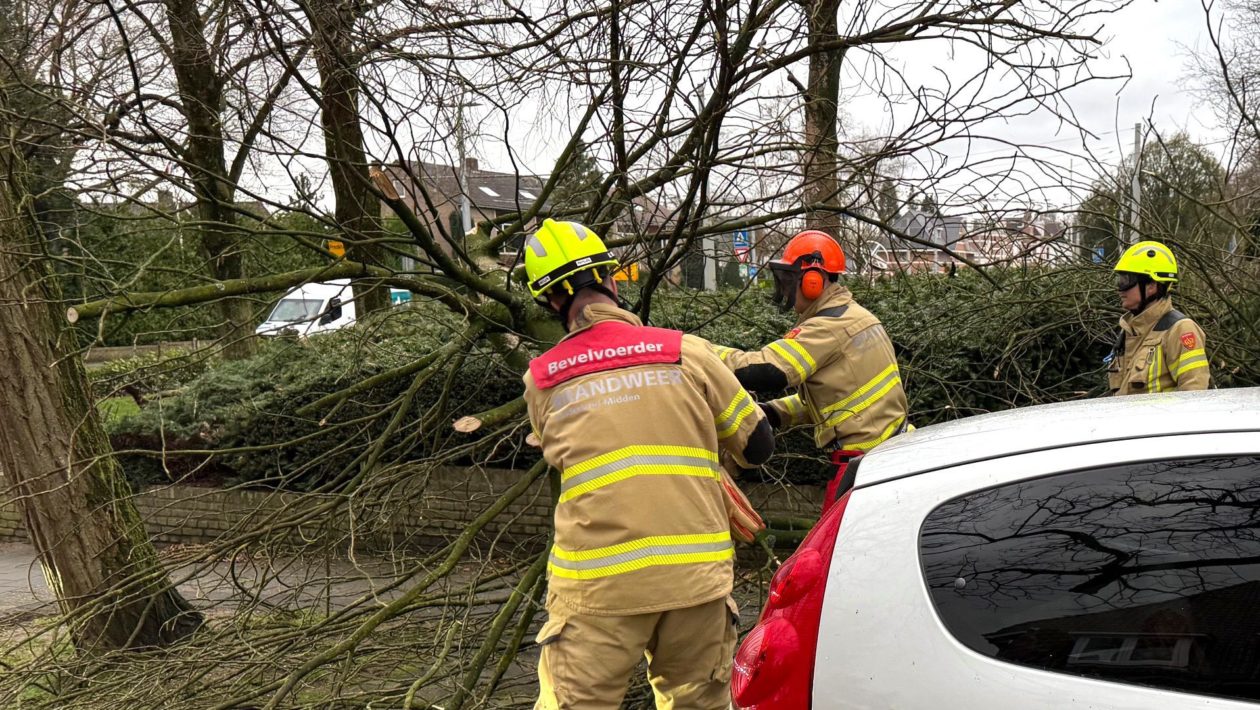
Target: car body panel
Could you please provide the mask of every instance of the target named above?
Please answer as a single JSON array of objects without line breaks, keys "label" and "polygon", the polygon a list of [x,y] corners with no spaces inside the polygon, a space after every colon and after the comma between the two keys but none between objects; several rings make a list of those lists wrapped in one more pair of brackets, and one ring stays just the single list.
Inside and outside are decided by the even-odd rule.
[{"label": "car body panel", "polygon": [[1088,443],[1199,432],[1239,431],[1260,431],[1260,387],[1199,392],[1165,393],[1087,400],[1022,408],[971,417],[924,428],[893,438],[870,453],[856,475],[855,485],[859,487],[891,479],[990,458]]},{"label": "car body panel", "polygon": [[[873,454],[864,464],[858,478],[867,484],[854,490],[843,518],[828,576],[814,675],[814,709],[863,708],[944,708],[1045,710],[1067,708],[1106,708],[1110,710],[1228,710],[1258,707],[1253,703],[1179,692],[1037,669],[994,659],[969,649],[951,635],[936,612],[924,579],[920,558],[920,530],[927,515],[944,502],[971,492],[1037,477],[1114,464],[1204,456],[1260,453],[1260,433],[1254,431],[1134,437],[989,458],[919,475],[888,479],[880,469],[881,458]],[[1045,426],[1058,418],[1054,417],[1023,419],[1029,426]]]}]

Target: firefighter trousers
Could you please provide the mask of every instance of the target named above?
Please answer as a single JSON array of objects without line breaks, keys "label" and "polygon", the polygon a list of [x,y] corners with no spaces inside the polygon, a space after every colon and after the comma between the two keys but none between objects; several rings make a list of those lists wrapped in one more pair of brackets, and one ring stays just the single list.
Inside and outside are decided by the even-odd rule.
[{"label": "firefighter trousers", "polygon": [[597,616],[568,612],[562,604],[548,604],[549,618],[537,637],[542,649],[538,667],[540,691],[535,710],[614,710],[620,706],[628,688],[628,683],[641,657],[646,657],[657,710],[727,710],[731,669],[738,632],[738,609],[729,597],[691,607],[655,613],[624,616]]}]

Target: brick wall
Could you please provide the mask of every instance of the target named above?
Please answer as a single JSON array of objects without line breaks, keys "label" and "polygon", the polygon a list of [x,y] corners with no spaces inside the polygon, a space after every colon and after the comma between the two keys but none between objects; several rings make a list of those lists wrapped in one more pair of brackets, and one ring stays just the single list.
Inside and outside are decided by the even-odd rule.
[{"label": "brick wall", "polygon": [[[284,540],[300,545],[314,541],[367,548],[395,545],[426,545],[446,542],[458,535],[468,522],[486,509],[523,474],[517,470],[440,468],[405,476],[387,491],[376,491],[330,508],[338,502],[333,496],[254,490],[208,488],[179,485],[156,486],[139,493],[134,500],[152,536],[157,542],[197,544],[236,537],[247,543],[250,536],[283,523],[283,529],[266,533],[271,541]],[[547,534],[552,520],[548,484],[545,479],[536,483],[486,528],[486,538],[510,531],[514,540]],[[821,488],[747,483],[742,488],[764,517],[816,518],[822,496]],[[14,503],[4,502],[0,504],[0,539],[25,539],[25,531]]]}]

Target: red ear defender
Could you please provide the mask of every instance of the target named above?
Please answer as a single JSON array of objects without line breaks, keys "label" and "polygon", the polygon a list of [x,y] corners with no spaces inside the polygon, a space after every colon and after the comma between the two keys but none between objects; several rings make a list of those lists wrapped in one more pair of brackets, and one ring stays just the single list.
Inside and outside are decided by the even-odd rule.
[{"label": "red ear defender", "polygon": [[814,300],[820,297],[825,289],[827,284],[827,277],[821,269],[815,268],[809,268],[804,270],[801,276],[801,292],[804,297],[809,300]]}]

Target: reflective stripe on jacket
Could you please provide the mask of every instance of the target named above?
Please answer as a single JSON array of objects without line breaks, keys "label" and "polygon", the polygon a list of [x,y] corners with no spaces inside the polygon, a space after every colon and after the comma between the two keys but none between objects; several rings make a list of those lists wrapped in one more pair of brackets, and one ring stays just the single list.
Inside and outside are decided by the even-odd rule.
[{"label": "reflective stripe on jacket", "polygon": [[589,365],[599,355],[602,368],[541,388],[532,373],[524,378],[529,418],[547,461],[561,472],[561,491],[555,514],[555,538],[549,565],[549,592],[575,612],[603,615],[639,614],[693,606],[726,596],[732,589],[734,551],[720,478],[719,458],[723,450],[745,467],[742,451],[763,415],[749,394],[702,340],[683,334],[678,361],[620,366],[617,354],[639,347],[604,343],[585,349],[583,334],[599,323],[629,324],[643,330],[635,315],[609,305],[589,305],[583,310],[576,329],[564,339],[566,358],[548,361],[548,370]]},{"label": "reflective stripe on jacket", "polygon": [[1152,392],[1201,390],[1208,388],[1211,381],[1204,332],[1193,320],[1174,310],[1170,298],[1163,298],[1150,304],[1143,312],[1137,315],[1126,313],[1120,320],[1120,330],[1115,347],[1107,360],[1109,390],[1114,396]]},{"label": "reflective stripe on jacket", "polygon": [[781,370],[796,393],[771,402],[785,426],[808,423],[813,424],[815,442],[820,448],[840,445],[849,450],[868,450],[908,427],[908,403],[890,339],[878,319],[854,301],[849,290],[833,283],[800,318],[796,326],[785,336],[757,352],[745,352],[716,345],[714,349],[731,370],[766,362]]}]

